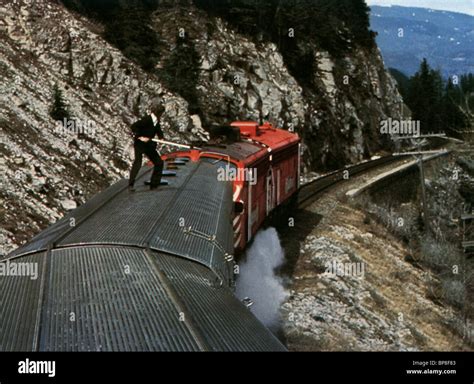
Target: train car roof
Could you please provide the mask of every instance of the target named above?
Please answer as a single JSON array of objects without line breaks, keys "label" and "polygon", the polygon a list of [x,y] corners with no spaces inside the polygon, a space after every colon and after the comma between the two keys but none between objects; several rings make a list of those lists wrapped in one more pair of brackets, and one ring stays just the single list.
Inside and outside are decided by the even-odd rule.
[{"label": "train car roof", "polygon": [[243,161],[261,152],[263,154],[267,152],[266,149],[257,143],[244,141],[241,141],[233,143],[224,145],[215,146],[211,145],[207,145],[202,148],[202,152],[211,152],[220,153],[228,155],[233,159]]},{"label": "train car roof", "polygon": [[281,129],[274,128],[271,124],[267,123],[260,125],[255,122],[234,122],[230,126],[240,129],[241,141],[223,145],[206,145],[202,147],[202,152],[214,152],[228,155],[233,159],[244,162],[248,165],[268,154],[271,152],[275,152],[299,143],[300,139],[297,134]]},{"label": "train car roof", "polygon": [[215,274],[203,265],[178,257],[159,252],[132,247],[104,246],[57,248],[48,252],[40,252],[21,257],[16,261],[24,263],[35,263],[39,266],[37,279],[0,277],[0,287],[2,294],[0,313],[0,351],[283,351],[284,347],[253,315],[234,295],[230,289],[215,283]]},{"label": "train car roof", "polygon": [[239,128],[241,135],[244,139],[257,143],[269,148],[274,152],[275,152],[288,146],[297,144],[300,140],[299,136],[295,133],[283,129],[279,129],[267,122],[261,125],[255,122],[247,121],[239,121],[231,123],[231,126]]},{"label": "train car roof", "polygon": [[226,258],[233,250],[233,230],[230,218],[232,207],[232,182],[215,182],[218,164],[205,161],[194,163],[190,161],[180,166],[175,177],[169,179],[169,185],[152,192],[142,184],[149,176],[151,168],[143,168],[137,180],[137,192],[127,192],[127,180],[122,180],[96,196],[41,233],[15,252],[0,260],[4,263],[31,263],[37,265],[38,278],[0,276],[1,303],[0,308],[0,351],[186,351],[201,350],[222,351],[285,350],[284,346],[259,322],[245,305],[235,297],[229,285],[234,266]]}]

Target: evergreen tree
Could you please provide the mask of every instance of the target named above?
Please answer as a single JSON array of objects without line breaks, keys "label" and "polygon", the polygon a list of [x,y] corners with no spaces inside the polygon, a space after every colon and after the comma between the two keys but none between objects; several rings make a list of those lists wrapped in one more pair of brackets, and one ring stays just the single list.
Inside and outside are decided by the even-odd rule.
[{"label": "evergreen tree", "polygon": [[[210,13],[224,18],[242,33],[266,38],[275,42],[288,57],[294,56],[295,52],[293,45],[295,40],[316,42],[323,49],[339,56],[353,47],[346,42],[350,40],[357,45],[372,47],[374,43],[374,33],[369,30],[369,8],[364,0],[222,0],[218,1],[204,0],[194,0],[195,4]],[[288,28],[296,29],[297,38],[284,39],[288,36]],[[286,52],[287,45],[292,49]]]},{"label": "evergreen tree", "polygon": [[410,84],[410,80],[408,76],[407,76],[402,72],[394,68],[389,68],[390,73],[394,78],[397,82],[399,91],[402,96],[404,100],[406,100],[408,96],[408,92]]},{"label": "evergreen tree", "polygon": [[457,129],[463,129],[468,125],[466,117],[460,108],[459,103],[455,100],[459,99],[460,89],[453,84],[451,78],[449,78],[446,86],[445,91],[443,98],[443,125],[446,131],[452,134],[456,134]]},{"label": "evergreen tree", "polygon": [[160,55],[160,44],[157,33],[150,27],[151,21],[151,10],[143,6],[133,6],[132,3],[124,8],[110,8],[103,12],[101,19],[105,26],[104,37],[108,41],[122,51],[126,57],[140,65],[145,70],[149,72],[153,71]]},{"label": "evergreen tree", "polygon": [[419,70],[410,80],[410,85],[408,90],[407,103],[411,110],[413,119],[421,121],[420,122],[422,132],[439,132],[443,131],[442,120],[442,81],[441,74],[437,71],[431,69],[426,59],[423,59]]},{"label": "evergreen tree", "polygon": [[198,99],[196,89],[199,76],[200,58],[195,48],[194,44],[186,32],[183,37],[178,34],[176,38],[176,45],[171,55],[166,62],[163,69],[162,77],[168,88],[182,96],[188,102],[191,113],[195,113],[199,110],[198,103]]},{"label": "evergreen tree", "polygon": [[65,119],[69,119],[70,115],[61,90],[56,83],[53,89],[53,102],[52,106],[50,110],[50,115],[54,120],[58,121],[62,121]]},{"label": "evergreen tree", "polygon": [[421,129],[423,133],[434,132],[445,132],[456,137],[457,131],[465,129],[469,126],[470,104],[474,88],[473,78],[472,74],[465,75],[461,76],[460,85],[454,84],[450,77],[444,86],[440,72],[432,69],[425,58],[420,65],[419,71],[412,77],[408,80],[408,87],[405,86],[406,79],[400,76],[400,72],[392,69],[391,71],[399,83],[399,87],[405,94],[404,99],[406,103],[412,111],[412,118],[421,122]]},{"label": "evergreen tree", "polygon": [[460,87],[461,99],[460,104],[463,109],[470,115],[474,109],[474,75],[471,73],[460,76]]},{"label": "evergreen tree", "polygon": [[338,16],[350,29],[356,42],[364,46],[374,46],[374,33],[370,29],[370,9],[364,0],[338,0],[328,2],[335,9]]}]

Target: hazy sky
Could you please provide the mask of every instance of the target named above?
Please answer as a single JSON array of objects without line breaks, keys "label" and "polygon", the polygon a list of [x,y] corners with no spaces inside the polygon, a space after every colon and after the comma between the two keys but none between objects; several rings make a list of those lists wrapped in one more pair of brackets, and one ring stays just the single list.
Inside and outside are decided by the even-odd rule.
[{"label": "hazy sky", "polygon": [[439,9],[451,11],[464,13],[474,15],[474,0],[366,0],[369,5],[392,5],[409,6],[426,8]]}]

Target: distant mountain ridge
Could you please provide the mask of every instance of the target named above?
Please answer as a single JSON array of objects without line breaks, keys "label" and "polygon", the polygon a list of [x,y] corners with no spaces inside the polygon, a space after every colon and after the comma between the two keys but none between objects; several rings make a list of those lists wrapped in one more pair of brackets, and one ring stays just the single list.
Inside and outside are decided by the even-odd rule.
[{"label": "distant mountain ridge", "polygon": [[[474,17],[466,14],[421,8],[394,6],[389,7],[379,6],[371,6],[371,29],[378,33],[376,40],[381,50],[386,66],[398,69],[407,75],[411,75],[416,72],[422,59],[426,57],[431,66],[441,70],[444,77],[466,73],[474,72]],[[399,37],[399,28],[403,28],[403,37]]]}]

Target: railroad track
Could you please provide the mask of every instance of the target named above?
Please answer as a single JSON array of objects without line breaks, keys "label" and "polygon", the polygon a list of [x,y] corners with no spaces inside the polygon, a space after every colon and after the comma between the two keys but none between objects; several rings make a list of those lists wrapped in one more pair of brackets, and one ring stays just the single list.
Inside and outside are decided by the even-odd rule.
[{"label": "railroad track", "polygon": [[[305,208],[315,200],[319,195],[330,187],[344,180],[345,172],[348,171],[350,176],[358,175],[381,166],[392,163],[404,158],[410,157],[410,154],[404,155],[401,154],[397,155],[391,155],[349,166],[345,168],[320,177],[300,187],[298,195],[297,202],[299,208]],[[443,152],[440,149],[439,154],[434,154],[424,159],[423,161],[429,161],[445,153],[449,153],[450,151]]]},{"label": "railroad track", "polygon": [[299,191],[297,201],[299,208],[304,208],[311,204],[319,195],[330,187],[344,180],[345,172],[348,171],[349,176],[357,175],[387,164],[392,163],[406,157],[407,156],[393,156],[391,155],[368,161],[347,167],[341,170],[335,171],[327,175],[318,178],[302,186]]}]

